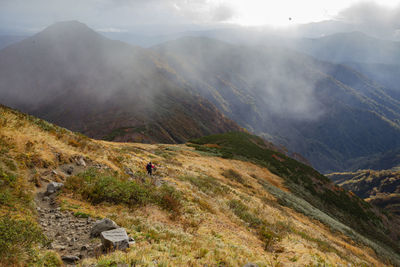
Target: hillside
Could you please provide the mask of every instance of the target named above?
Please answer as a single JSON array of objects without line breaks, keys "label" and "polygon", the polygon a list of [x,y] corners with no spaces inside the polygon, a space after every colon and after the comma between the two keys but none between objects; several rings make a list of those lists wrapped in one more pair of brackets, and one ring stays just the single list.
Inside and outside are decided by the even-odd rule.
[{"label": "hillside", "polygon": [[[251,261],[259,266],[362,265],[383,266],[391,264],[400,265],[400,257],[393,250],[400,250],[395,243],[399,236],[393,220],[386,217],[358,198],[334,185],[326,178],[309,167],[268,149],[268,144],[257,137],[242,133],[230,133],[197,139],[186,145],[168,145],[128,143],[115,143],[90,139],[28,115],[0,106],[0,113],[0,215],[0,242],[0,264],[7,266],[14,264],[24,264],[56,266],[60,264],[59,256],[74,253],[82,255],[81,242],[86,242],[87,255],[80,263],[84,266],[113,266],[119,264],[171,266],[242,266]],[[97,253],[91,249],[100,243],[99,238],[89,238],[89,232],[77,234],[82,224],[91,224],[95,218],[110,218],[123,227],[136,242],[127,252]],[[66,186],[50,200],[50,208],[41,206],[46,199],[40,197],[49,181],[63,182]],[[157,167],[154,177],[145,176],[144,166],[150,159]],[[57,232],[57,226],[67,220],[76,226]],[[363,222],[354,229],[348,228],[354,218],[356,224]],[[42,231],[51,236],[44,237]]]},{"label": "hillside", "polygon": [[347,190],[351,191],[368,202],[385,210],[392,213],[400,215],[399,203],[400,205],[400,172],[395,169],[391,170],[384,170],[380,171],[368,170],[360,170],[356,172],[340,173],[334,173],[327,176],[334,181],[334,182]]},{"label": "hillside", "polygon": [[159,142],[168,143],[183,142],[191,138],[240,129],[234,122],[226,118],[208,101],[191,92],[190,88],[167,65],[148,50],[105,38],[83,24],[78,22],[60,22],[49,27],[37,34],[0,51],[0,103],[4,104],[45,119],[74,131],[78,131],[94,138],[121,141]]},{"label": "hillside", "polygon": [[307,158],[315,168],[322,172],[359,169],[360,164],[370,158],[375,158],[382,153],[400,148],[400,130],[398,122],[400,117],[400,102],[387,94],[381,87],[354,70],[344,65],[338,65],[319,61],[291,50],[270,46],[253,47],[232,45],[210,38],[181,38],[152,48],[179,73],[198,92],[213,103],[228,117],[233,119],[241,126],[277,144],[281,144],[291,151],[295,151]]},{"label": "hillside", "polygon": [[292,47],[295,49],[306,53],[320,59],[338,63],[349,62],[369,63],[392,64],[398,64],[400,57],[400,42],[384,40],[369,36],[364,33],[355,31],[357,32],[337,33],[319,38],[311,39],[301,39]]}]

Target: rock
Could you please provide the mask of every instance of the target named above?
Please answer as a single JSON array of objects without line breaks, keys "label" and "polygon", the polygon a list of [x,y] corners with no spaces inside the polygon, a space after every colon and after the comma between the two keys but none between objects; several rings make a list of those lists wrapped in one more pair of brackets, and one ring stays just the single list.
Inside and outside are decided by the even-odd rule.
[{"label": "rock", "polygon": [[258,265],[253,263],[248,263],[243,266],[244,267],[258,267]]},{"label": "rock", "polygon": [[50,200],[50,198],[46,196],[45,197],[44,196],[42,200],[46,202]]},{"label": "rock", "polygon": [[62,256],[61,259],[66,263],[73,264],[79,261],[80,259],[79,257],[71,255],[66,255],[68,256]]},{"label": "rock", "polygon": [[132,177],[134,176],[134,174],[132,170],[130,168],[126,167],[125,166],[124,170],[126,174]]},{"label": "rock", "polygon": [[97,237],[99,236],[101,232],[116,229],[120,227],[113,221],[107,218],[104,219],[100,220],[99,220],[95,222],[91,230],[91,232],[90,236],[93,237]]},{"label": "rock", "polygon": [[106,231],[101,232],[100,236],[102,243],[103,247],[107,250],[105,251],[117,249],[122,250],[129,248],[129,238],[124,228],[117,228],[117,229]]},{"label": "rock", "polygon": [[53,248],[57,250],[65,250],[66,247],[62,245],[53,245]]},{"label": "rock", "polygon": [[81,156],[75,159],[75,161],[77,166],[81,166],[85,167],[87,166],[85,161],[83,157]]},{"label": "rock", "polygon": [[74,170],[73,166],[68,166],[63,169],[65,173],[69,174],[70,176],[72,174]]},{"label": "rock", "polygon": [[[47,196],[52,194],[60,190],[64,185],[63,183],[51,182],[50,182],[47,187],[45,194]],[[44,198],[43,199],[44,201]]]},{"label": "rock", "polygon": [[128,244],[129,242],[129,247],[133,246],[135,244],[135,240],[131,237],[129,237],[129,241]]}]

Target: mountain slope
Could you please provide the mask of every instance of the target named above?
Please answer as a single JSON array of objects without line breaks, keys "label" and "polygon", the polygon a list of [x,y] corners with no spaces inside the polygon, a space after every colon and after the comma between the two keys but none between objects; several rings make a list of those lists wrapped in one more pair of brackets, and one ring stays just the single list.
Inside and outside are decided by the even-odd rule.
[{"label": "mountain slope", "polygon": [[333,173],[328,176],[330,178],[336,183],[347,190],[350,190],[370,203],[380,207],[391,213],[400,214],[399,204],[400,202],[400,172],[395,170],[385,170],[381,171],[365,170],[360,170],[356,172],[340,173]]},{"label": "mountain slope", "polygon": [[291,151],[295,151],[306,157],[314,167],[323,172],[335,170],[357,169],[361,160],[386,151],[399,148],[400,129],[398,123],[400,116],[400,106],[398,101],[385,93],[381,88],[359,73],[343,65],[337,65],[319,61],[300,53],[271,46],[252,47],[231,45],[215,40],[203,38],[182,38],[152,48],[158,53],[202,95],[211,101],[227,116],[233,119],[242,126],[278,144],[282,144]]},{"label": "mountain slope", "polygon": [[61,125],[75,131],[79,131],[95,138],[105,138],[110,140],[129,141],[140,140],[146,142],[156,141],[169,143],[182,142],[193,137],[240,129],[237,125],[223,116],[210,102],[190,92],[188,87],[168,66],[147,50],[107,39],[79,22],[63,22],[51,26],[32,37],[3,49],[0,53],[0,102]]},{"label": "mountain slope", "polygon": [[347,62],[374,63],[389,64],[398,64],[400,57],[400,42],[398,42],[383,40],[371,37],[361,32],[351,32],[349,33],[338,33],[315,39],[306,39],[300,40],[293,48],[311,55],[319,59],[340,63]]},{"label": "mountain slope", "polygon": [[[6,265],[19,264],[41,265],[52,262],[55,266],[59,265],[58,255],[65,255],[66,249],[55,246],[51,249],[37,245],[41,240],[37,224],[43,211],[37,211],[33,198],[35,191],[41,191],[49,181],[65,182],[65,187],[54,198],[54,203],[60,207],[57,216],[100,218],[112,218],[136,240],[135,246],[124,253],[118,251],[96,257],[87,257],[80,262],[83,266],[113,264],[121,264],[187,266],[189,262],[193,266],[215,265],[242,266],[250,261],[261,266],[276,265],[290,266],[319,265],[365,265],[382,266],[400,263],[400,258],[392,250],[397,248],[366,237],[339,221],[344,219],[328,216],[339,212],[346,216],[354,216],[347,209],[360,209],[359,213],[374,214],[382,224],[374,225],[375,219],[364,221],[378,231],[393,222],[357,198],[335,186],[325,178],[312,169],[268,148],[268,144],[257,137],[240,133],[217,135],[195,140],[196,148],[185,145],[172,145],[120,143],[93,140],[28,115],[0,106],[0,170],[0,227],[7,226],[0,234],[13,232],[16,239],[4,239],[7,250],[0,249],[0,264]],[[326,208],[337,207],[329,213],[312,206],[289,186],[290,180],[299,184],[298,190],[310,193],[304,185],[306,181],[319,192],[333,192],[332,199],[336,196],[346,196],[348,208],[342,209],[335,204],[327,204]],[[39,234],[26,242],[18,238],[28,233],[20,228],[27,224]],[[144,168],[149,159],[158,167],[153,177],[146,176]],[[72,248],[84,237],[70,232]],[[392,234],[380,237],[396,240],[397,227],[388,227]],[[89,247],[100,243],[99,238],[91,238]],[[57,237],[50,236],[50,243],[58,243]],[[293,170],[298,170],[297,181],[293,179]]]},{"label": "mountain slope", "polygon": [[26,38],[26,36],[7,35],[6,35],[0,35],[0,50],[10,45],[20,41]]}]

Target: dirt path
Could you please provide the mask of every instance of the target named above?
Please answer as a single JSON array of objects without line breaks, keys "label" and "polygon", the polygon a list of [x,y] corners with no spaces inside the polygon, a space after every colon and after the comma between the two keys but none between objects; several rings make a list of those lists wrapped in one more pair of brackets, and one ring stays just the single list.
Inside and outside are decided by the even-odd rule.
[{"label": "dirt path", "polygon": [[57,251],[67,265],[69,264],[73,266],[72,260],[68,261],[62,257],[77,257],[81,259],[88,257],[95,257],[99,250],[100,240],[97,238],[90,238],[90,231],[95,220],[91,218],[81,218],[74,216],[74,213],[69,211],[61,211],[55,200],[55,193],[49,196],[45,196],[44,191],[37,193],[35,200],[37,206],[39,223],[42,227],[45,234],[52,242],[50,248]]}]

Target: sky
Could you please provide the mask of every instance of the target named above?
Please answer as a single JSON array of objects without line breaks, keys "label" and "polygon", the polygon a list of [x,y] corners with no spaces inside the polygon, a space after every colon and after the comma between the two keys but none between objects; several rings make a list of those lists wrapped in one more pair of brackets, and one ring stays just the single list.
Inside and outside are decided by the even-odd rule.
[{"label": "sky", "polygon": [[55,22],[69,20],[78,20],[100,31],[111,32],[137,31],[145,27],[149,30],[154,29],[187,30],[191,28],[223,27],[235,25],[246,26],[262,26],[267,25],[275,27],[287,26],[333,19],[351,19],[362,11],[363,15],[376,16],[379,21],[386,24],[389,16],[394,22],[399,14],[400,1],[388,0],[379,0],[378,4],[369,1],[349,0],[334,0],[328,1],[318,0],[186,0],[0,0],[0,26],[3,30],[27,32],[36,32]]}]

